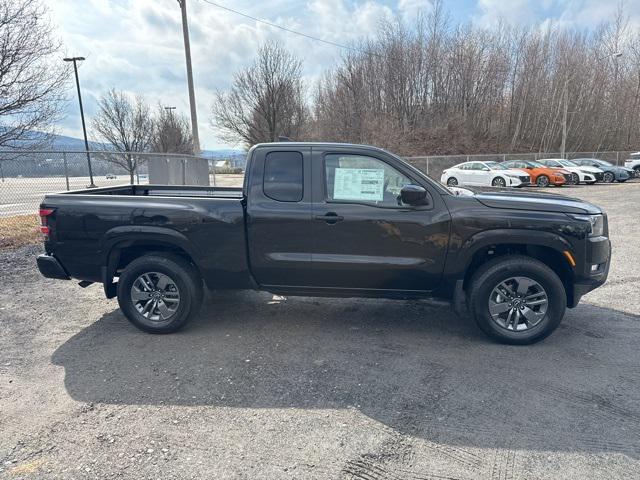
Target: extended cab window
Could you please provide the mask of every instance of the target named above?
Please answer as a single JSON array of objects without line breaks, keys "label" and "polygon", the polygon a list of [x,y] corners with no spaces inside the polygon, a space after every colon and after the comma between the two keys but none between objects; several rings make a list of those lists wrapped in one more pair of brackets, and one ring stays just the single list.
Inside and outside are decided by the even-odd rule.
[{"label": "extended cab window", "polygon": [[303,155],[299,152],[271,152],[266,155],[263,183],[263,188],[265,195],[274,200],[285,202],[297,202],[302,200],[303,196]]},{"label": "extended cab window", "polygon": [[337,154],[330,154],[325,156],[325,175],[327,199],[330,201],[362,203],[370,203],[380,206],[391,206],[395,207],[402,205],[400,194],[402,187],[412,183],[410,179],[382,161],[369,156]]}]

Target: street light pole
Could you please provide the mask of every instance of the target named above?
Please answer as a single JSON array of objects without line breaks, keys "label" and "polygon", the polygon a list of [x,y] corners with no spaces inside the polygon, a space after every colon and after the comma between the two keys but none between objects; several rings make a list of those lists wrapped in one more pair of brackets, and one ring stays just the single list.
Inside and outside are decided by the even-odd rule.
[{"label": "street light pole", "polygon": [[83,61],[86,59],[83,57],[68,57],[63,59],[66,62],[72,62],[74,67],[75,78],[78,96],[81,119],[85,146],[88,166],[90,181],[88,188],[94,188],[97,186],[94,184],[91,161],[87,136],[86,127],[83,109],[77,66],[77,61]]},{"label": "street light pole", "polygon": [[193,78],[192,69],[191,56],[189,35],[187,18],[186,3],[187,0],[177,0],[181,9],[184,44],[186,61],[188,87],[189,95],[193,142],[194,154],[199,153],[200,149],[198,130],[197,116],[195,98]]}]

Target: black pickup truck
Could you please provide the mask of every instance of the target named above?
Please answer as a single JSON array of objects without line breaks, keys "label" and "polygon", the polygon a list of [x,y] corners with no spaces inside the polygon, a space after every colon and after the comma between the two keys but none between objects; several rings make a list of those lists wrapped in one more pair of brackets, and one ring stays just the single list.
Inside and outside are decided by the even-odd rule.
[{"label": "black pickup truck", "polygon": [[366,145],[285,142],[255,145],[249,152],[243,188],[129,185],[46,195],[40,209],[46,253],[36,259],[41,273],[48,278],[81,280],[81,286],[100,281],[108,298],[117,297],[122,311],[133,324],[147,332],[164,333],[176,331],[198,312],[204,289],[259,289],[282,295],[407,298],[439,297],[451,300],[457,312],[473,317],[483,332],[505,343],[522,344],[536,342],[549,334],[559,325],[567,307],[576,307],[582,295],[605,283],[610,263],[607,217],[599,207],[565,196],[497,190],[486,192],[446,188],[389,152]]}]

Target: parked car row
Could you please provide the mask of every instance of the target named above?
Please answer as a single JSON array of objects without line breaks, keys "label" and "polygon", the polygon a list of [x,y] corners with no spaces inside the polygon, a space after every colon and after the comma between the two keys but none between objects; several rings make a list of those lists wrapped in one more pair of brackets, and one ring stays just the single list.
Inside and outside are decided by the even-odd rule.
[{"label": "parked car row", "polygon": [[572,160],[553,158],[536,161],[515,159],[501,162],[489,161],[472,161],[459,164],[444,170],[440,181],[448,186],[468,186],[521,187],[534,184],[540,187],[585,184],[589,185],[599,182],[611,183],[615,181],[622,182],[640,175],[640,152],[638,152],[637,164],[633,168],[626,166],[617,166],[603,160],[592,158],[583,158]]}]

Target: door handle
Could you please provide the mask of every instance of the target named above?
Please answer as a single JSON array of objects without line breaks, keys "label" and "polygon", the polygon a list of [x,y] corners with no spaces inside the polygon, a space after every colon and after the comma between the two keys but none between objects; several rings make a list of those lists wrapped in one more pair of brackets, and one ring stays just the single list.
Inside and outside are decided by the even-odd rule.
[{"label": "door handle", "polygon": [[324,215],[318,215],[314,216],[314,219],[324,221],[329,224],[334,224],[345,219],[343,218],[345,217],[337,215],[335,212],[329,212]]}]

